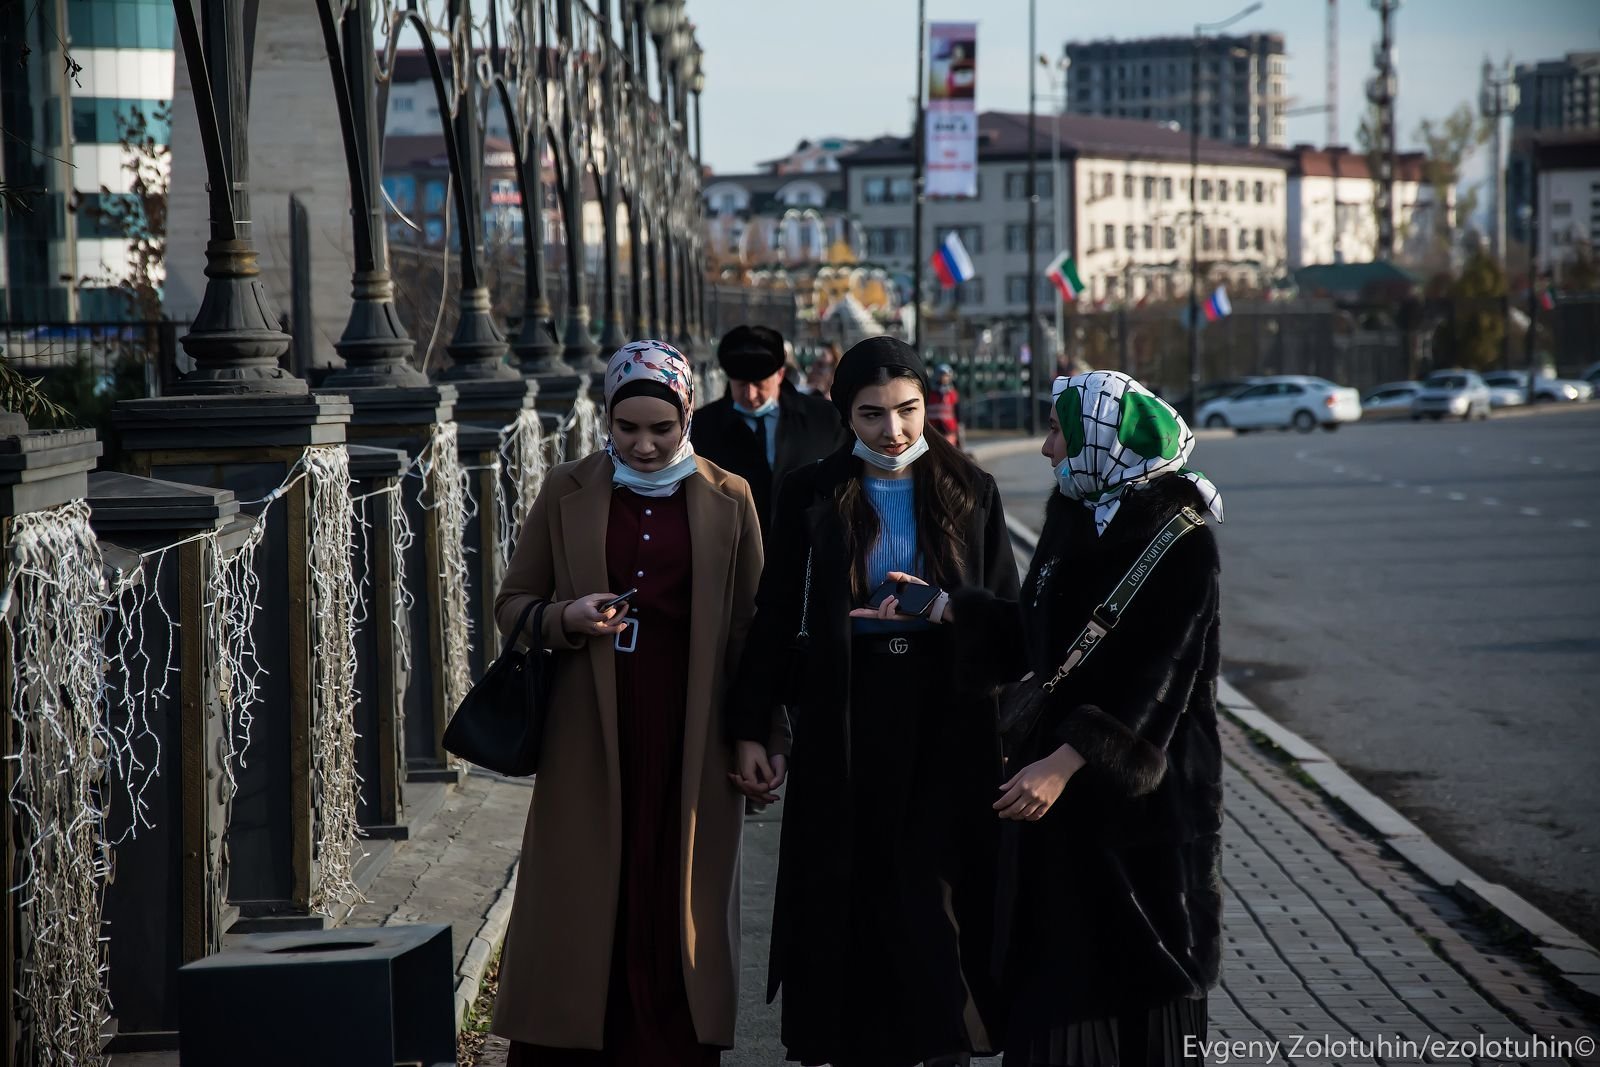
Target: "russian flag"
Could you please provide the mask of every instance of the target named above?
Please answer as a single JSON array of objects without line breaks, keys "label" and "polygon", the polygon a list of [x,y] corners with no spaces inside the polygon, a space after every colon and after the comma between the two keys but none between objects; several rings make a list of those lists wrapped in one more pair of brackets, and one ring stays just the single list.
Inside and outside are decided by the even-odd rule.
[{"label": "russian flag", "polygon": [[1204,316],[1208,322],[1215,322],[1225,317],[1231,313],[1231,307],[1224,286],[1218,286],[1203,306]]},{"label": "russian flag", "polygon": [[972,278],[976,274],[971,260],[958,235],[953,231],[947,234],[931,258],[931,264],[943,288],[951,288]]}]

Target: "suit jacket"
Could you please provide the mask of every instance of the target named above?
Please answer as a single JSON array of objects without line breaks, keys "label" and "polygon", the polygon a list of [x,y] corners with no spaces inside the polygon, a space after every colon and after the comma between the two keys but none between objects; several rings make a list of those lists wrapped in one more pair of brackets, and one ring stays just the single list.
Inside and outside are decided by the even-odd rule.
[{"label": "suit jacket", "polygon": [[[552,469],[524,524],[496,601],[497,625],[509,631],[530,601],[549,600],[542,627],[545,646],[555,651],[550,708],[504,951],[493,1031],[517,1041],[558,1047],[602,1048],[622,860],[621,801],[614,654],[611,639],[571,637],[559,619],[569,601],[606,588],[605,533],[613,493],[611,458],[600,453]],[[754,508],[746,484],[702,459],[684,485],[692,542],[692,595],[686,724],[682,757],[680,930],[685,988],[698,1039],[710,1045],[732,1046],[738,993],[740,852],[745,804],[725,777],[735,766],[723,699],[743,653],[763,558]]]},{"label": "suit jacket", "polygon": [[731,397],[726,396],[698,410],[690,433],[697,453],[749,483],[765,537],[775,512],[779,486],[788,474],[834,453],[846,440],[847,434],[832,403],[822,398],[800,393],[785,382],[780,391],[775,465],[767,464],[764,438],[750,427],[744,416],[734,409]]}]

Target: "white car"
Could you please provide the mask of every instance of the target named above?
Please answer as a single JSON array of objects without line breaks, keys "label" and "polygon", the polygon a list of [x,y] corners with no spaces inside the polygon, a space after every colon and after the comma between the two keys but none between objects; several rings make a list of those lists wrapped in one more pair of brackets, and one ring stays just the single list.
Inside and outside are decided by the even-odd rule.
[{"label": "white car", "polygon": [[1412,400],[1421,389],[1421,383],[1414,381],[1388,383],[1377,387],[1362,399],[1362,417],[1367,420],[1408,416],[1411,412]]},{"label": "white car", "polygon": [[1278,376],[1266,378],[1234,395],[1215,399],[1203,405],[1197,415],[1198,425],[1213,429],[1233,429],[1241,433],[1259,429],[1286,429],[1292,427],[1302,432],[1310,432],[1319,426],[1330,431],[1345,423],[1358,421],[1362,415],[1360,395],[1355,389],[1339,386],[1325,379],[1309,376]]},{"label": "white car", "polygon": [[1499,409],[1526,405],[1526,392],[1524,388],[1503,386],[1489,385],[1490,401],[1491,409]]},{"label": "white car", "polygon": [[1411,418],[1418,421],[1425,416],[1437,420],[1447,417],[1460,417],[1464,422],[1475,417],[1488,419],[1491,408],[1491,393],[1483,378],[1473,371],[1462,369],[1445,369],[1430,374],[1412,401]]},{"label": "white car", "polygon": [[[1594,397],[1594,386],[1583,380],[1551,378],[1542,375],[1535,379],[1534,401],[1538,402],[1567,401],[1587,401]],[[1521,390],[1526,397],[1528,379],[1526,371],[1499,371],[1484,375],[1485,382],[1490,386]]]}]

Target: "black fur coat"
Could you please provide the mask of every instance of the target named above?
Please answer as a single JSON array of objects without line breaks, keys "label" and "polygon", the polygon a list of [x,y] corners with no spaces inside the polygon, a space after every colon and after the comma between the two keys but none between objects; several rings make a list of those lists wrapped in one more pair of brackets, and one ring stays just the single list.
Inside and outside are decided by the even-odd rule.
[{"label": "black fur coat", "polygon": [[[1012,1035],[1204,994],[1219,976],[1221,906],[1219,862],[1222,804],[1215,693],[1218,664],[1219,550],[1209,524],[1184,536],[1163,558],[1115,629],[1051,696],[1036,727],[1010,756],[1008,774],[1066,742],[1086,759],[1047,816],[1035,823],[1010,823],[1000,878],[1000,936],[995,965],[1007,988]],[[962,590],[953,606],[965,671],[1014,678],[1029,670],[1049,679],[1097,606],[1179,507],[1205,511],[1191,482],[1171,476],[1129,493],[1103,535],[1097,535],[1090,508],[1053,493],[1040,543],[1021,593],[1020,608],[979,590]]]}]

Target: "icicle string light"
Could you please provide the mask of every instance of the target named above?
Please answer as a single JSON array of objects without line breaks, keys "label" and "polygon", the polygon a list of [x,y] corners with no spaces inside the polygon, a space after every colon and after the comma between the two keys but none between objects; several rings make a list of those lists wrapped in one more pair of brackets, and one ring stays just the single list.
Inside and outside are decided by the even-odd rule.
[{"label": "icicle string light", "polygon": [[111,869],[98,784],[120,742],[106,727],[101,698],[103,682],[102,625],[113,592],[104,578],[102,554],[89,523],[89,506],[81,500],[14,518],[4,584],[14,611],[0,619],[0,629],[15,659],[8,709],[14,780],[8,799],[16,834],[15,882],[9,885],[17,911],[19,955],[15,1006],[22,1026],[22,1061],[41,1067],[104,1063],[100,1037],[111,1007],[101,978],[104,965],[100,890]]},{"label": "icicle string light", "polygon": [[308,559],[312,632],[313,713],[311,735],[313,803],[319,878],[311,905],[331,917],[337,908],[348,909],[364,899],[354,882],[354,865],[362,856],[358,815],[360,780],[356,768],[356,634],[357,586],[352,565],[354,515],[347,449],[342,445],[307,449],[303,461],[307,473],[309,533]]}]

